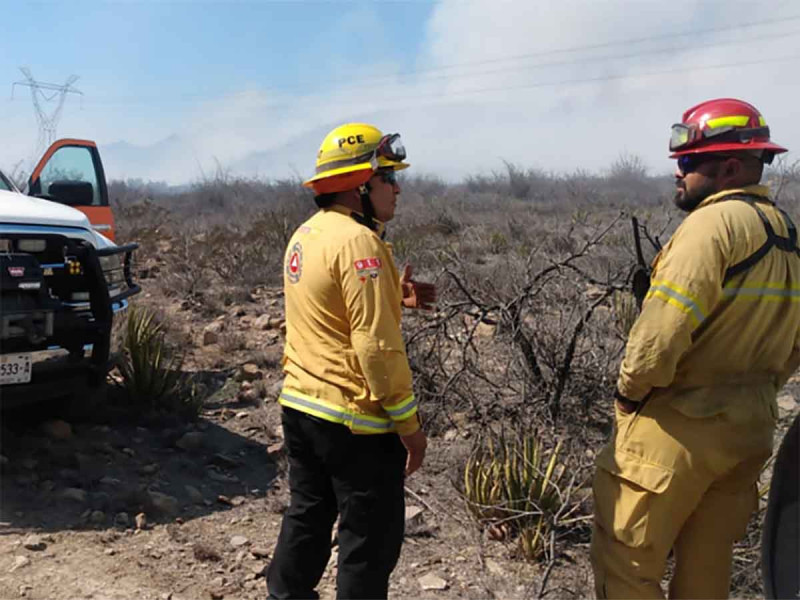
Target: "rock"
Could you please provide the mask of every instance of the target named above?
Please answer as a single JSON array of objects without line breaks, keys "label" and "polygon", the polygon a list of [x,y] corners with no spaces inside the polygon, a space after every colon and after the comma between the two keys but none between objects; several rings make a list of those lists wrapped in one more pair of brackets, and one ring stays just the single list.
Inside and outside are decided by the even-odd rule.
[{"label": "rock", "polygon": [[108,548],[104,550],[104,554],[108,556],[112,556],[116,554],[116,550],[112,548]]},{"label": "rock", "polygon": [[253,389],[253,383],[249,381],[245,381],[241,383],[240,388],[240,392],[245,392],[251,389]]},{"label": "rock", "polygon": [[454,428],[450,428],[452,429],[447,430],[444,435],[443,437],[444,441],[451,441],[455,440],[458,436],[458,430]]},{"label": "rock", "polygon": [[233,506],[231,499],[227,496],[221,494],[217,496],[217,501],[222,504],[225,504],[229,506]]},{"label": "rock", "polygon": [[[246,499],[242,496],[236,496],[231,499],[231,503],[234,507],[239,506],[245,503]],[[244,518],[243,521],[245,520]]]},{"label": "rock", "polygon": [[72,429],[69,423],[61,420],[52,420],[44,422],[41,426],[42,431],[49,437],[56,440],[69,440],[72,436]]},{"label": "rock", "polygon": [[[255,403],[259,400],[260,396],[258,390],[254,389],[250,389],[245,391],[241,391],[238,396],[239,401],[245,403]],[[243,413],[238,413],[236,416],[239,418],[244,418],[239,416]],[[247,413],[244,413],[244,416],[247,416]]]},{"label": "rock", "polygon": [[179,510],[179,504],[177,499],[169,495],[153,491],[149,491],[148,494],[153,507],[158,511],[164,514],[171,515],[177,514]]},{"label": "rock", "polygon": [[124,512],[120,512],[115,515],[114,520],[115,525],[123,527],[127,527],[130,523],[130,519],[128,513]]},{"label": "rock", "polygon": [[253,547],[250,549],[250,553],[253,557],[261,559],[266,559],[270,557],[270,552],[266,548],[260,547]]},{"label": "rock", "polygon": [[121,451],[128,456],[132,458],[134,458],[136,455],[135,451],[131,448],[127,447],[123,447]]},{"label": "rock", "polygon": [[506,571],[498,562],[491,558],[486,558],[485,562],[487,570],[494,575],[499,576],[506,576]]},{"label": "rock", "polygon": [[197,451],[202,449],[205,445],[205,435],[201,432],[188,432],[183,435],[175,444],[177,447],[186,451]]},{"label": "rock", "polygon": [[140,473],[146,475],[151,475],[156,473],[159,469],[159,464],[150,464],[144,466],[140,469]]},{"label": "rock", "polygon": [[135,516],[135,520],[136,530],[142,530],[147,529],[148,524],[147,523],[146,513],[139,513]]},{"label": "rock", "polygon": [[211,590],[208,590],[208,595],[211,600],[223,600],[225,595],[224,591],[219,589],[215,589]]},{"label": "rock", "polygon": [[784,411],[793,411],[797,403],[793,395],[789,394],[783,394],[777,398],[777,403],[780,409]]},{"label": "rock", "polygon": [[245,546],[250,543],[247,537],[237,535],[231,538],[230,541],[231,546],[237,548]]},{"label": "rock", "polygon": [[413,505],[407,505],[405,509],[405,520],[406,526],[413,526],[421,524],[423,519],[423,509],[417,506]]},{"label": "rock", "polygon": [[47,545],[42,539],[41,537],[34,534],[30,534],[23,541],[23,547],[29,550],[34,551],[42,551],[46,549]]},{"label": "rock", "polygon": [[83,490],[78,488],[71,488],[64,488],[59,495],[60,498],[81,503],[85,503],[88,497],[87,492]]},{"label": "rock", "polygon": [[270,316],[267,314],[263,314],[257,318],[253,324],[253,327],[257,330],[261,331],[270,329]]},{"label": "rock", "polygon": [[236,413],[235,417],[238,419],[243,419],[249,417],[249,413],[245,411],[241,411],[241,412]]},{"label": "rock", "polygon": [[120,480],[109,476],[105,476],[99,480],[99,484],[106,485],[112,487],[119,486],[121,482]]},{"label": "rock", "polygon": [[89,516],[89,521],[95,524],[101,524],[105,522],[106,516],[104,512],[99,510],[93,510]]},{"label": "rock", "polygon": [[440,577],[431,573],[430,573],[417,580],[422,589],[427,591],[432,590],[446,590],[448,587],[448,582]]},{"label": "rock", "polygon": [[184,488],[191,501],[196,504],[202,503],[204,498],[202,493],[196,488],[192,486],[187,484]]},{"label": "rock", "polygon": [[25,556],[15,556],[13,564],[9,571],[14,572],[31,564],[31,561]]},{"label": "rock", "polygon": [[205,330],[203,333],[202,345],[206,346],[219,343],[219,333],[211,330]]},{"label": "rock", "polygon": [[255,381],[263,378],[263,373],[259,369],[257,365],[253,363],[248,363],[243,365],[239,373],[239,378],[244,381]]}]

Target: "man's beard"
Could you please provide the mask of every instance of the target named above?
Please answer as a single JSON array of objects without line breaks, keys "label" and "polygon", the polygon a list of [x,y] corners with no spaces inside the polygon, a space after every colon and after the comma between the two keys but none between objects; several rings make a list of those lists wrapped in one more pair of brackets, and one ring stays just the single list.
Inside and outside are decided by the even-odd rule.
[{"label": "man's beard", "polygon": [[714,180],[708,180],[701,186],[695,186],[691,193],[687,192],[684,181],[676,181],[677,188],[673,200],[674,204],[680,209],[686,212],[691,212],[708,197],[717,192]]}]

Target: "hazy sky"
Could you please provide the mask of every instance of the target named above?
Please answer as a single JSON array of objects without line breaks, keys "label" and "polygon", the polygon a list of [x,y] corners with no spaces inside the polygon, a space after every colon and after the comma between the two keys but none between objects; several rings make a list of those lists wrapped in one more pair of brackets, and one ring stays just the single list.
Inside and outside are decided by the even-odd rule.
[{"label": "hazy sky", "polygon": [[[84,94],[67,96],[58,135],[89,138],[108,148],[105,167],[111,177],[148,177],[177,182],[191,181],[220,166],[236,174],[274,177],[311,174],[316,150],[325,132],[340,122],[363,120],[403,134],[414,169],[451,179],[502,169],[504,159],[522,166],[569,172],[576,169],[603,170],[622,153],[640,155],[654,173],[671,169],[666,150],[669,127],[688,106],[713,97],[732,96],[750,100],[764,113],[776,142],[799,149],[800,4],[795,0],[760,2],[729,0],[585,0],[459,0],[387,2],[229,1],[0,2],[5,25],[0,42],[0,82],[8,92],[0,96],[6,140],[0,147],[0,166],[9,169],[35,153],[37,124],[28,88],[11,86],[24,78],[17,67],[28,66],[37,80],[62,84],[72,73],[81,77],[73,86]],[[118,141],[142,147],[152,161],[127,162]],[[40,98],[44,110],[53,111],[56,102]]]}]

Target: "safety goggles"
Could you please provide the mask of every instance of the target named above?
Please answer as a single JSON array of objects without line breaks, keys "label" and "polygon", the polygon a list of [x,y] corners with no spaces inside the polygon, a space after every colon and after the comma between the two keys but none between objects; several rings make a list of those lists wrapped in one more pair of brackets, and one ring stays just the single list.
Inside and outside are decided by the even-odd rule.
[{"label": "safety goggles", "polygon": [[770,134],[769,127],[745,128],[730,126],[725,126],[711,129],[701,130],[697,124],[688,124],[680,123],[672,125],[669,147],[670,151],[676,151],[687,148],[704,139],[713,138],[717,142],[728,141],[746,143],[757,137],[769,138]]},{"label": "safety goggles", "polygon": [[686,175],[695,171],[704,163],[723,160],[731,156],[707,153],[709,154],[691,154],[679,156],[677,159],[677,165],[682,174]]},{"label": "safety goggles", "polygon": [[406,150],[402,142],[400,134],[395,133],[386,135],[380,140],[375,151],[376,156],[383,157],[391,161],[400,162],[406,158]]}]

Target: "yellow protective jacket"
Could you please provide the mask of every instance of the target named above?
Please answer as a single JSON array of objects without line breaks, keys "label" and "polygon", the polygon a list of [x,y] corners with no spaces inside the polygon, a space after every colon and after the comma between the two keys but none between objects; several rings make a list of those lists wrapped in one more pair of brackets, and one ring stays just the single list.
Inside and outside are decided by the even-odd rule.
[{"label": "yellow protective jacket", "polygon": [[412,389],[412,377],[400,328],[402,295],[399,276],[393,259],[391,247],[374,232],[352,218],[350,209],[335,204],[318,212],[295,231],[287,247],[284,263],[284,281],[287,330],[283,361],[285,379],[279,402],[283,405],[350,428],[355,433],[390,433],[408,435],[418,430],[417,404]]},{"label": "yellow protective jacket", "polygon": [[[769,189],[764,186],[750,186],[743,189],[726,191],[710,196],[689,214],[654,260],[650,288],[639,317],[631,331],[617,384],[619,392],[628,399],[640,401],[652,393],[668,393],[673,396],[672,405],[689,416],[703,417],[718,414],[728,409],[749,386],[760,386],[773,397],[800,363],[800,260],[796,251],[796,234],[789,230],[790,221],[768,198]],[[777,236],[794,239],[781,242],[786,248],[772,247],[756,263],[735,268],[763,248],[767,239],[767,230],[756,207],[767,220]],[[752,202],[733,199],[747,194]]]}]

